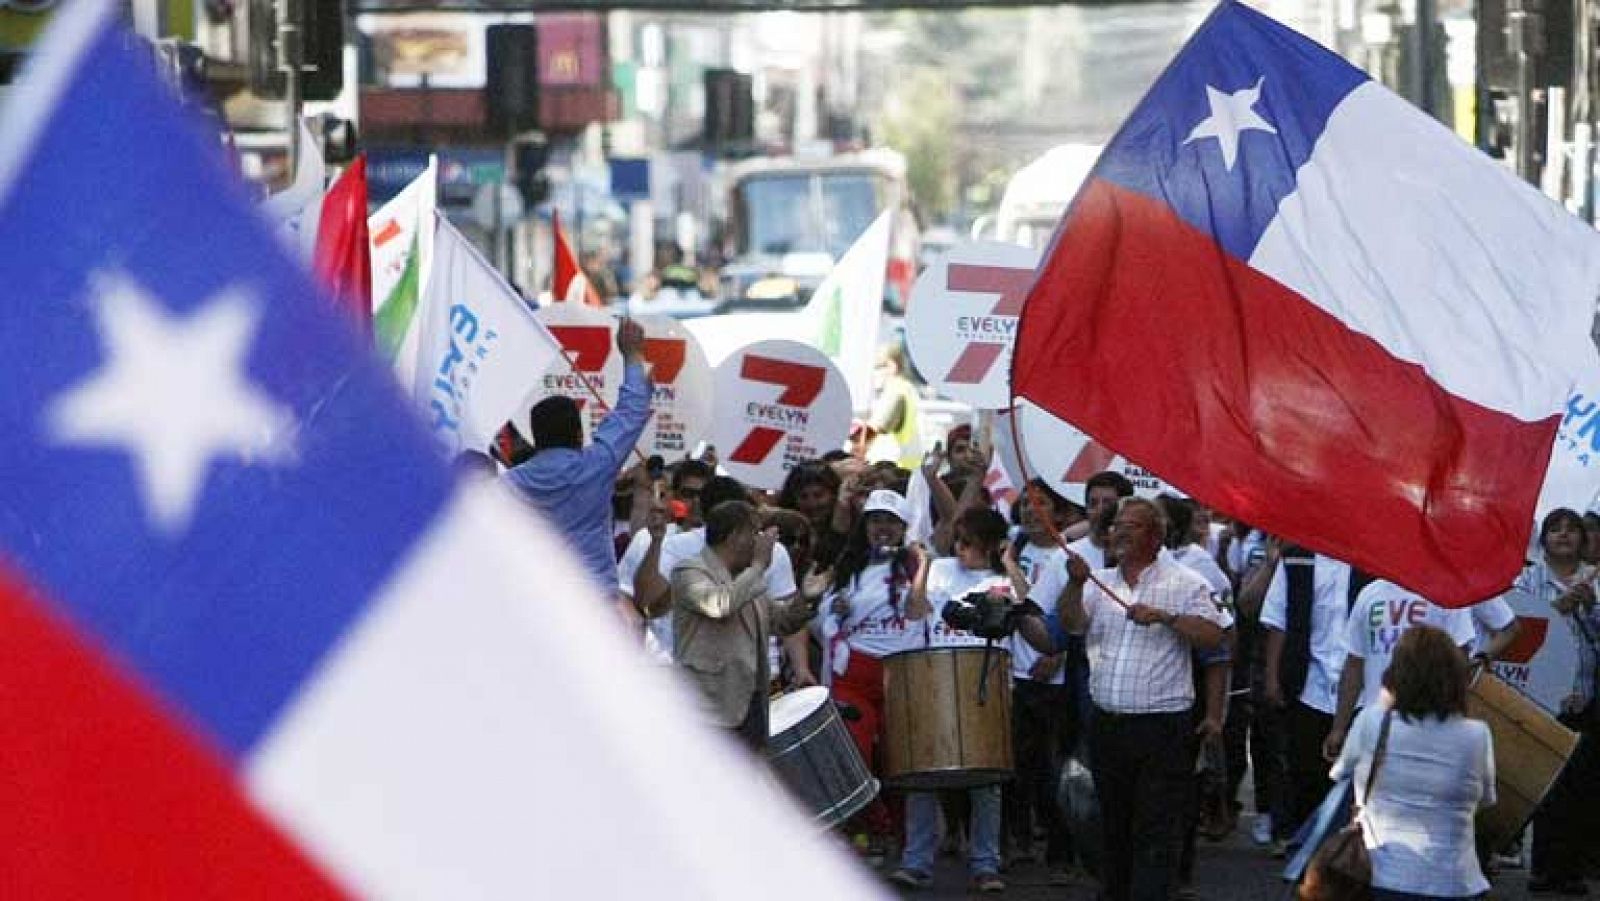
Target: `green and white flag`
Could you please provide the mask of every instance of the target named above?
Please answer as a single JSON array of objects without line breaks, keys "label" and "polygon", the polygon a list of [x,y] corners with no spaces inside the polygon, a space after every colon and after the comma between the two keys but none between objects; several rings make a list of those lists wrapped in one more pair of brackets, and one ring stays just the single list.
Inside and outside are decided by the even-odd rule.
[{"label": "green and white flag", "polygon": [[431,157],[428,167],[396,196],[369,217],[374,339],[381,354],[393,363],[403,383],[409,384],[415,371],[419,337],[417,316],[422,288],[428,284],[433,257],[435,211],[437,206],[437,159]]},{"label": "green and white flag", "polygon": [[813,294],[804,312],[808,341],[831,358],[842,373],[850,389],[852,408],[858,411],[870,409],[873,398],[873,373],[879,337],[893,210],[886,210],[869,226],[848,250]]}]

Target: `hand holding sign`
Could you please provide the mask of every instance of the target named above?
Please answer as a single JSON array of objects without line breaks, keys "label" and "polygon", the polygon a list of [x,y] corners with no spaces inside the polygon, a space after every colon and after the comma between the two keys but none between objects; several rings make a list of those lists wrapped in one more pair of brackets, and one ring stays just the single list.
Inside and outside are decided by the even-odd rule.
[{"label": "hand holding sign", "polygon": [[625,362],[629,364],[642,361],[645,342],[645,331],[637,321],[625,318],[619,321],[617,333],[616,344]]}]

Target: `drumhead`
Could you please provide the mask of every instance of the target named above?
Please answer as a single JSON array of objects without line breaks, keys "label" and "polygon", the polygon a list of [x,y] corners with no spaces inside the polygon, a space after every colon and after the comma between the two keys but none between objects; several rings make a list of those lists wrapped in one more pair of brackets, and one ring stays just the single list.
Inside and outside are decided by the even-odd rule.
[{"label": "drumhead", "polygon": [[824,704],[830,702],[830,693],[826,687],[812,686],[782,695],[771,702],[769,710],[769,736],[778,736],[806,718]]}]

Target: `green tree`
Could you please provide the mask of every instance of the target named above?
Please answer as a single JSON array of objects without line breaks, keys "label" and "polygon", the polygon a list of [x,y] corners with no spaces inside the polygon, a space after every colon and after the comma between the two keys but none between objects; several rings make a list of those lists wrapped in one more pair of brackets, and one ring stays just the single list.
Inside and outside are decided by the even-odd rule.
[{"label": "green tree", "polygon": [[912,194],[925,214],[934,219],[943,218],[953,209],[957,187],[955,163],[957,132],[960,120],[960,105],[955,86],[951,84],[943,68],[921,67],[908,70],[890,93],[878,131],[889,145],[905,155],[907,162],[907,177]]}]

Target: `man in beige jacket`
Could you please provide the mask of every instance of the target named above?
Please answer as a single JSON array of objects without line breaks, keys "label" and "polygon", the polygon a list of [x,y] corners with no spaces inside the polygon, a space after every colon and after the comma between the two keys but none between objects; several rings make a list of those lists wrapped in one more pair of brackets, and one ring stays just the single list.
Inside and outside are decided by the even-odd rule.
[{"label": "man in beige jacket", "polygon": [[725,501],[705,514],[706,547],[700,554],[681,561],[672,572],[674,658],[703,694],[709,715],[718,725],[734,730],[744,742],[757,751],[766,745],[770,668],[767,650],[772,631],[784,636],[803,629],[815,611],[816,597],[803,590],[786,603],[775,603],[766,595],[766,569],[772,564],[775,530],[758,531],[757,511],[745,501]]}]

